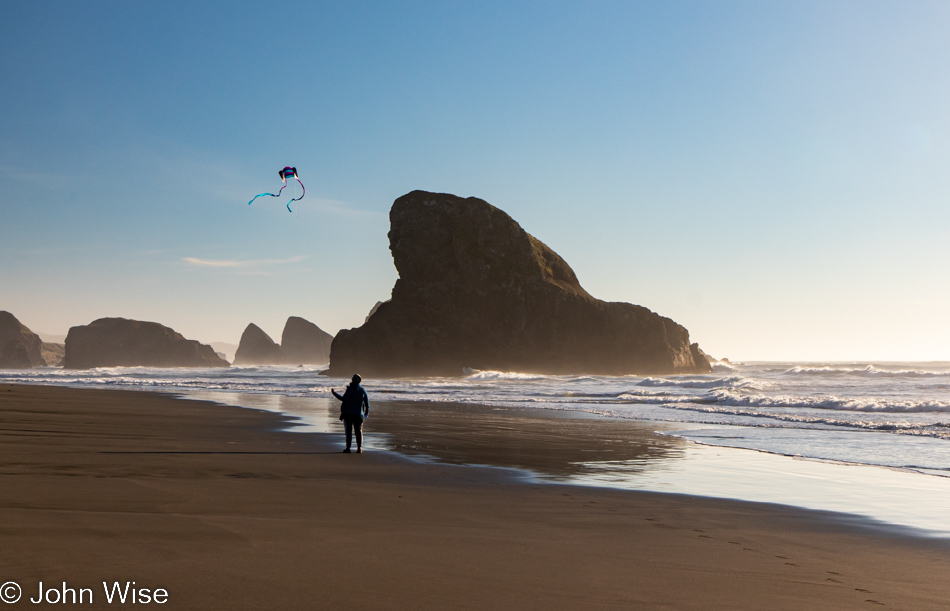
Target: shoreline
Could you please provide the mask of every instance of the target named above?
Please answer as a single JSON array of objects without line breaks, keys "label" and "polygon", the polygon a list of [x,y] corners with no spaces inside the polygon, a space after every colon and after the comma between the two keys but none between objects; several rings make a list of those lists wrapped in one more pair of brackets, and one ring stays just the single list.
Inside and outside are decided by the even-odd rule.
[{"label": "shoreline", "polygon": [[[891,531],[903,536],[950,540],[950,526],[939,507],[950,505],[950,477],[918,470],[791,455],[759,449],[699,442],[686,436],[662,433],[711,427],[707,424],[629,419],[581,411],[451,402],[420,402],[403,399],[375,399],[374,405],[410,405],[429,412],[482,413],[502,412],[533,421],[557,420],[599,422],[602,427],[639,428],[638,434],[682,441],[680,466],[686,469],[667,470],[666,477],[642,477],[637,465],[593,461],[585,474],[552,472],[549,461],[527,465],[513,464],[497,453],[459,458],[459,453],[437,452],[428,456],[412,443],[405,445],[406,426],[397,426],[404,442],[375,444],[375,449],[395,452],[416,461],[507,469],[527,481],[611,489],[643,491],[768,504],[841,516],[844,521],[858,523],[865,521],[865,529]],[[263,410],[288,417],[280,430],[293,433],[320,432],[343,436],[334,412],[328,415],[320,404],[335,408],[336,402],[325,397],[228,390],[185,389],[174,387],[140,387],[82,386],[26,383],[21,385],[156,393],[171,397],[209,401],[228,406]],[[368,442],[371,448],[380,435],[378,418],[370,420]],[[464,447],[464,439],[454,434],[453,444]],[[562,446],[560,450],[577,451],[577,444]],[[726,429],[743,425],[714,425]],[[383,438],[392,434],[382,431]]]},{"label": "shoreline", "polygon": [[[527,481],[675,494],[780,505],[796,509],[837,514],[849,522],[867,521],[867,528],[894,531],[904,536],[950,539],[950,527],[941,508],[950,505],[950,479],[909,470],[772,453],[760,450],[701,443],[664,433],[708,425],[614,418],[582,412],[466,403],[377,400],[367,427],[370,447],[443,464],[481,466],[511,470]],[[284,429],[289,432],[337,433],[342,449],[342,430],[336,418],[337,402],[325,398],[209,391],[182,394],[225,404],[263,409],[299,418]],[[537,429],[525,444],[513,430],[521,424]],[[470,433],[484,429],[489,435]]]},{"label": "shoreline", "polygon": [[[291,421],[274,413],[174,398],[156,392],[0,385],[0,571],[32,593],[37,582],[64,580],[75,586],[120,578],[167,589],[176,607],[201,609],[305,608],[317,599],[328,606],[349,605],[377,608],[627,608],[631,606],[718,609],[852,609],[876,603],[915,609],[942,608],[950,592],[943,578],[950,566],[946,542],[858,529],[794,508],[704,498],[518,481],[495,470],[415,462],[388,452],[342,455],[329,436],[277,431]],[[523,436],[545,431],[524,429]]]}]

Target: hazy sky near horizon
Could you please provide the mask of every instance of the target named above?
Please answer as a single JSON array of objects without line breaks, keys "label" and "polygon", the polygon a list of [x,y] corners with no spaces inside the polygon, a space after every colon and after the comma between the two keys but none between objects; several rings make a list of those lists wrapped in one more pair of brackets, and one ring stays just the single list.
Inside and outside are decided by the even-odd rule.
[{"label": "hazy sky near horizon", "polygon": [[[640,304],[682,323],[709,354],[737,359],[950,360],[950,79],[950,2],[821,1],[761,2],[178,2],[0,2],[0,305],[35,331],[64,334],[69,328],[107,315],[158,321],[196,340],[236,342],[249,321],[278,338],[287,315],[303,316],[329,331],[360,325],[375,301],[387,299],[396,277],[386,238],[391,201],[414,188],[479,197],[502,209],[567,260],[586,289],[597,298]],[[308,192],[289,214],[282,200],[249,198],[279,187],[278,169],[296,165]]]}]

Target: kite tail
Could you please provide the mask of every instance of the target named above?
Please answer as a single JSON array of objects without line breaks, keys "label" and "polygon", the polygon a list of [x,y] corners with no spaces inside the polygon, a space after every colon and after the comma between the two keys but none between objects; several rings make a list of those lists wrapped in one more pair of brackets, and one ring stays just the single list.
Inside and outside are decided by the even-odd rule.
[{"label": "kite tail", "polygon": [[249,201],[249,205],[250,205],[258,198],[266,195],[269,196],[275,197],[279,197],[281,193],[286,187],[288,185],[284,184],[278,192],[277,194],[269,193],[263,193],[256,196],[251,200]]},{"label": "kite tail", "polygon": [[288,205],[294,201],[299,201],[304,197],[306,192],[305,188],[303,184],[298,177],[294,176],[300,185],[302,189],[302,193],[301,193],[300,197],[296,197],[290,200],[287,204],[288,211],[292,211]]}]

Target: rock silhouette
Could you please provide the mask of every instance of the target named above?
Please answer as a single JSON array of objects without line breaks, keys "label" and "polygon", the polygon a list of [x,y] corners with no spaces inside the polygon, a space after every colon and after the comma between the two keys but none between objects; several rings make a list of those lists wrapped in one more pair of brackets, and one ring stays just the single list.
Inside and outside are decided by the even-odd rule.
[{"label": "rock silhouette", "polygon": [[710,365],[695,343],[691,345],[686,328],[639,305],[597,300],[582,288],[569,264],[544,244],[524,231],[508,214],[482,200],[416,190],[395,200],[390,213],[390,248],[399,277],[388,300],[359,328],[339,331],[332,344],[329,375],[345,377],[357,372],[365,376],[388,377],[431,375],[461,375],[464,368],[558,374],[672,374],[710,371]]},{"label": "rock silhouette", "polygon": [[12,313],[5,311],[0,311],[0,368],[29,368],[37,366],[43,366],[47,363],[43,358],[41,352],[42,342],[39,336],[34,333],[17,319]]},{"label": "rock silhouette", "polygon": [[282,349],[285,362],[289,364],[325,364],[329,362],[330,348],[333,336],[323,331],[316,325],[300,317],[292,316],[287,319],[282,334],[280,348]]},{"label": "rock silhouette", "polygon": [[243,332],[239,345],[235,354],[234,365],[285,364],[286,359],[280,346],[273,341],[264,331],[251,322]]},{"label": "rock silhouette", "polygon": [[118,366],[172,367],[227,367],[228,363],[216,355],[211,347],[185,338],[170,328],[157,323],[118,318],[101,318],[87,325],[72,327],[66,337],[64,367],[73,369]]},{"label": "rock silhouette", "polygon": [[371,309],[367,315],[364,320],[364,323],[368,321],[376,312],[379,308],[384,302],[382,301],[377,301],[376,303]]}]

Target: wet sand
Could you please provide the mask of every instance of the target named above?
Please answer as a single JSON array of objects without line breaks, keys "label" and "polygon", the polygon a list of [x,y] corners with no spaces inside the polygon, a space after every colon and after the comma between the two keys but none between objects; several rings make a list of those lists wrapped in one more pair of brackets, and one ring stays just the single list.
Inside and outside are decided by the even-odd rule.
[{"label": "wet sand", "polygon": [[[672,609],[942,609],[950,597],[948,544],[855,527],[828,515],[775,506],[672,495],[529,483],[505,471],[413,461],[392,452],[340,455],[339,436],[279,432],[288,421],[272,413],[173,398],[156,393],[0,385],[0,582],[17,581],[24,589],[20,607],[37,594],[37,585],[92,588],[96,607],[107,608],[101,581],[135,581],[137,587],[167,589],[169,609],[335,608]],[[557,418],[508,417],[482,410],[442,417],[438,408],[378,404],[366,428],[385,430],[408,451],[439,455],[443,460],[505,465],[542,470],[570,469],[591,452],[616,453],[648,462],[673,449],[631,429],[607,433],[593,420],[567,434]]]}]

